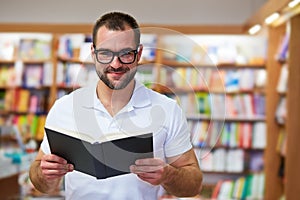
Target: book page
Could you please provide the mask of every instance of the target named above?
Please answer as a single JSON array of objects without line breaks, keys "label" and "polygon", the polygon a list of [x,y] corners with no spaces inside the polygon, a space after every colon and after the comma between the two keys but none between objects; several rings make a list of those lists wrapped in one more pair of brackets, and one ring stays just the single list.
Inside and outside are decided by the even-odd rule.
[{"label": "book page", "polygon": [[72,131],[64,129],[48,126],[46,128],[56,131],[69,136],[74,137],[78,139],[86,141],[90,143],[101,143],[114,140],[121,139],[129,137],[143,135],[147,133],[145,132],[137,132],[131,133],[123,132],[109,133],[104,135],[104,133],[101,137],[97,138],[94,138],[91,136],[85,133],[81,133],[77,131]]},{"label": "book page", "polygon": [[46,127],[45,128],[53,130],[62,134],[68,135],[68,136],[72,137],[92,143],[96,142],[94,138],[86,134],[68,130],[59,128],[48,126]]}]

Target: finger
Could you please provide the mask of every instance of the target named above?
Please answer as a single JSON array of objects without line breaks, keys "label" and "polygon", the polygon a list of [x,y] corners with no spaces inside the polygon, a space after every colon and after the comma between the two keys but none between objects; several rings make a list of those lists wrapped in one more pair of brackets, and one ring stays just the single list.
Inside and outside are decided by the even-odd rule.
[{"label": "finger", "polygon": [[144,159],[139,159],[135,161],[135,164],[138,165],[150,165],[148,166],[155,165],[160,165],[164,166],[165,164],[165,162],[160,159],[154,158],[148,158]]},{"label": "finger", "polygon": [[63,164],[67,164],[67,160],[66,160],[63,158],[53,154],[48,154],[50,155],[44,155],[42,158],[42,160],[50,162],[54,162]]},{"label": "finger", "polygon": [[158,185],[161,183],[160,179],[161,181],[160,177],[148,176],[144,174],[138,174],[137,176],[142,180],[147,182],[153,185]]},{"label": "finger", "polygon": [[163,176],[159,173],[152,172],[148,173],[140,173],[136,175],[139,177],[145,179],[159,179]]},{"label": "finger", "polygon": [[73,169],[73,165],[71,164],[64,164],[53,162],[46,161],[42,161],[40,165],[42,169],[62,169],[69,170]]},{"label": "finger", "polygon": [[142,165],[142,166],[137,165],[133,165],[131,166],[130,167],[130,168],[133,172],[134,173],[152,172],[158,172],[162,173],[163,172],[163,168],[165,167],[159,165],[157,166],[149,166],[145,165],[147,166]]},{"label": "finger", "polygon": [[53,177],[55,178],[63,176],[68,172],[74,171],[73,170],[73,165],[70,164],[66,166],[68,167],[66,168],[61,169],[57,168],[50,169],[48,168],[42,168],[42,173],[47,177]]},{"label": "finger", "polygon": [[46,176],[60,177],[66,174],[68,172],[65,170],[45,170],[44,169],[43,174]]},{"label": "finger", "polygon": [[57,179],[61,178],[65,175],[66,175],[67,172],[62,172],[55,170],[48,170],[43,172],[43,176],[47,179]]}]

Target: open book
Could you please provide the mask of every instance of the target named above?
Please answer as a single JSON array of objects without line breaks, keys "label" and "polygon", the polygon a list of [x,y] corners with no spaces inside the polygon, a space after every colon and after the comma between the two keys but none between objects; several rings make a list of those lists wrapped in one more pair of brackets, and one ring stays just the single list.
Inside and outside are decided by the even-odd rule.
[{"label": "open book", "polygon": [[75,170],[94,176],[98,179],[102,179],[124,174],[130,173],[129,166],[135,163],[136,159],[149,158],[153,158],[153,137],[152,133],[130,136],[114,134],[113,137],[109,136],[95,141],[87,135],[83,134],[45,127],[46,133],[50,147],[51,153],[59,156],[65,159],[70,163],[74,165]]}]

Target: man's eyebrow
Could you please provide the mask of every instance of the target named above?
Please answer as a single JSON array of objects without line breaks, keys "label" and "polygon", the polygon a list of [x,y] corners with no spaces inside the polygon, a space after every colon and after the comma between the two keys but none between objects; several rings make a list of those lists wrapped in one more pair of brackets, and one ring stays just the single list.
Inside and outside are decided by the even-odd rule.
[{"label": "man's eyebrow", "polygon": [[103,51],[112,51],[110,49],[104,48],[95,49],[98,51],[100,50]]},{"label": "man's eyebrow", "polygon": [[[134,50],[134,49],[130,47],[126,47],[126,48],[119,50],[119,52],[122,51],[129,51]],[[95,50],[100,51],[110,51],[115,52],[107,48],[100,48]]]}]

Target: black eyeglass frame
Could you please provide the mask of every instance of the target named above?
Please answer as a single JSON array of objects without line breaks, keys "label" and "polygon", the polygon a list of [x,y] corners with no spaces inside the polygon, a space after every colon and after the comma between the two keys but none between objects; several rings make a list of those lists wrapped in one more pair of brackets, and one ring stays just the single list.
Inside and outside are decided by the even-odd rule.
[{"label": "black eyeglass frame", "polygon": [[[98,62],[102,64],[108,64],[112,62],[114,60],[115,56],[117,56],[120,63],[125,64],[131,64],[135,62],[137,54],[138,54],[138,48],[134,50],[130,50],[126,52],[129,53],[133,52],[134,54],[134,56],[133,61],[129,62],[123,62],[120,58],[120,54],[125,52],[125,50],[121,50],[117,52],[111,51],[111,50],[95,49],[94,50],[95,55]],[[112,57],[110,61],[106,62],[103,62],[98,59],[98,52],[102,52],[101,51],[107,52],[111,52],[112,53]]]}]

